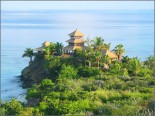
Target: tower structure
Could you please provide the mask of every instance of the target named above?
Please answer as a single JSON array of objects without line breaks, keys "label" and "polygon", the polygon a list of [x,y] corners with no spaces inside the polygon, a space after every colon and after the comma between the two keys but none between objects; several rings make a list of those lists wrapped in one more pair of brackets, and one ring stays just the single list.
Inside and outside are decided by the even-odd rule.
[{"label": "tower structure", "polygon": [[84,47],[85,40],[83,39],[84,35],[83,33],[76,29],[76,30],[69,34],[70,38],[70,39],[65,42],[68,42],[68,46],[67,46],[63,48],[66,54],[67,53],[73,53],[75,49],[80,49],[85,50],[89,49],[85,46]]}]

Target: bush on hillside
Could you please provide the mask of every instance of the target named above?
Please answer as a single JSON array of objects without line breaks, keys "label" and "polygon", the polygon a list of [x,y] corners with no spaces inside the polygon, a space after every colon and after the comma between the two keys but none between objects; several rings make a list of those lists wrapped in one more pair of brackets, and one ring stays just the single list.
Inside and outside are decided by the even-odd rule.
[{"label": "bush on hillside", "polygon": [[86,77],[95,76],[100,74],[100,72],[97,68],[87,67],[80,67],[78,70],[78,75],[81,77]]}]

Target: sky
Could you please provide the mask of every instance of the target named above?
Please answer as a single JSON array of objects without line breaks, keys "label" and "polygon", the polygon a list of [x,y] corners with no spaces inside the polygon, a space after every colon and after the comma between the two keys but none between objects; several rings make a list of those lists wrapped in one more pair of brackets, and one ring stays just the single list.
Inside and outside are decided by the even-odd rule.
[{"label": "sky", "polygon": [[154,9],[154,2],[152,1],[1,1],[1,8],[2,12],[4,10],[10,11],[8,10],[35,10],[40,9],[44,10],[61,9],[78,10],[83,10],[87,9],[98,10],[104,9],[111,10],[123,10],[128,9],[132,10],[137,9]]}]

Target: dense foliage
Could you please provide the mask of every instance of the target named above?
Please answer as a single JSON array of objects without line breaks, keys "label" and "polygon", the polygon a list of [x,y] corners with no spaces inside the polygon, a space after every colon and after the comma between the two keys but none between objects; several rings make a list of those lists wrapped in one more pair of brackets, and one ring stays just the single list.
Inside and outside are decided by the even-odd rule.
[{"label": "dense foliage", "polygon": [[[125,115],[130,116],[141,115],[145,115],[149,114],[153,116],[154,114],[154,102],[155,104],[154,95],[154,70],[155,58],[151,56],[142,63],[138,58],[129,58],[128,56],[121,58],[121,55],[126,51],[121,44],[116,46],[115,50],[118,56],[118,60],[112,61],[110,59],[107,55],[101,56],[99,50],[104,49],[110,49],[110,43],[106,44],[102,38],[96,37],[91,45],[89,42],[89,51],[76,50],[74,56],[69,57],[65,57],[62,53],[62,45],[59,43],[53,44],[48,48],[44,49],[44,57],[37,57],[37,54],[34,60],[38,58],[44,60],[44,68],[47,73],[46,77],[39,83],[34,85],[28,89],[26,97],[28,101],[32,100],[32,102],[38,100],[38,102],[32,104],[31,102],[26,104],[21,103],[15,99],[5,103],[2,103],[1,112],[2,115],[34,115],[38,116],[47,115],[108,115]],[[51,56],[51,51],[49,49],[55,52]],[[54,49],[52,45],[58,46]],[[104,68],[106,64],[109,68]]]}]

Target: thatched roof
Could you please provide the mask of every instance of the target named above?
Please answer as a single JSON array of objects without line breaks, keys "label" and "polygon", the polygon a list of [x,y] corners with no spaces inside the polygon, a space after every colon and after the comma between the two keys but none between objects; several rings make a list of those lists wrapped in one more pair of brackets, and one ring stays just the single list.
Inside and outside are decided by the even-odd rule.
[{"label": "thatched roof", "polygon": [[46,41],[45,42],[41,44],[44,46],[49,46],[50,44],[50,42]]},{"label": "thatched roof", "polygon": [[69,34],[69,36],[84,36],[84,34],[78,30],[76,28],[76,30]]},{"label": "thatched roof", "polygon": [[116,54],[108,50],[101,50],[101,54],[102,56],[107,55],[111,58],[113,59],[117,59],[118,57]]},{"label": "thatched roof", "polygon": [[44,48],[50,45],[50,42],[46,41],[43,43],[42,42],[42,47],[39,47],[32,50],[36,51],[41,51],[42,52]]},{"label": "thatched roof", "polygon": [[35,51],[41,51],[42,52],[45,47],[43,46],[38,48],[32,49]]},{"label": "thatched roof", "polygon": [[71,46],[69,45],[65,47],[62,49],[67,50],[73,50],[78,49],[87,50],[89,48],[85,46]]},{"label": "thatched roof", "polygon": [[82,39],[70,39],[65,42],[76,43],[84,43],[86,41]]}]

